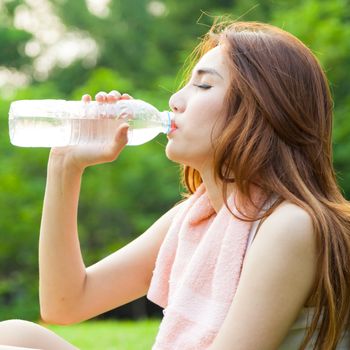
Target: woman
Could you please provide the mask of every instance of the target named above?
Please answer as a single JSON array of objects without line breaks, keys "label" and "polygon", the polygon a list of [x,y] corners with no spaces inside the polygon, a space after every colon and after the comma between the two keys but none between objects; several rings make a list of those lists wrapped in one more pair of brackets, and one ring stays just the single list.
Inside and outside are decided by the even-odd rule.
[{"label": "woman", "polygon": [[[195,51],[196,64],[186,85],[171,97],[170,106],[174,113],[175,128],[168,136],[166,155],[184,166],[184,180],[189,192],[189,197],[164,215],[142,235],[122,249],[89,268],[85,268],[80,250],[77,232],[77,212],[81,178],[85,168],[94,164],[115,160],[127,142],[127,123],[121,122],[113,144],[98,147],[53,148],[50,155],[40,238],[40,305],[43,319],[51,323],[68,324],[85,320],[144,295],[165,308],[165,314],[153,349],[267,350],[276,349],[348,349],[350,345],[347,331],[350,299],[350,207],[337,186],[332,163],[331,137],[332,125],[332,102],[326,78],[311,51],[291,34],[269,25],[258,23],[237,22],[212,29]],[[73,349],[75,348],[38,326],[22,321],[7,321],[0,325],[0,344],[46,349]],[[102,102],[115,102],[125,96],[115,93],[99,94],[96,99]],[[21,342],[16,338],[19,327],[23,335]]]}]

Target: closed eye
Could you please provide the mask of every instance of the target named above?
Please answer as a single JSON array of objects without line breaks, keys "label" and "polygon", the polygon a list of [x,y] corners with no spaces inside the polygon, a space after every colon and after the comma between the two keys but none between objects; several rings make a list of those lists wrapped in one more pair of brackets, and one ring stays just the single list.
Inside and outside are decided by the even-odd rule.
[{"label": "closed eye", "polygon": [[213,86],[206,84],[192,84],[195,86],[201,89],[209,89]]}]

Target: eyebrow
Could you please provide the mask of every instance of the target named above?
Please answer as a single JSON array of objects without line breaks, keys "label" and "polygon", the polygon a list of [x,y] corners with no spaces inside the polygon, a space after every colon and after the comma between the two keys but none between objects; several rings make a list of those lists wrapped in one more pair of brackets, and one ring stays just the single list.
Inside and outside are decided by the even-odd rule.
[{"label": "eyebrow", "polygon": [[223,76],[218,72],[214,69],[210,68],[201,68],[197,70],[194,73],[200,76],[206,74],[216,75],[222,79],[224,80]]}]

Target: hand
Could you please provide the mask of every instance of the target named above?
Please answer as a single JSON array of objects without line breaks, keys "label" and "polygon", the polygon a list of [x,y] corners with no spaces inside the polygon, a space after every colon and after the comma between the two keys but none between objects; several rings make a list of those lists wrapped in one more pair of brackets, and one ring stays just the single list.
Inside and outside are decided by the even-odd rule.
[{"label": "hand", "polygon": [[[89,166],[102,163],[114,161],[118,156],[127,143],[127,134],[129,126],[127,122],[121,117],[117,121],[117,127],[115,132],[115,136],[112,142],[95,144],[80,145],[56,148],[52,148],[50,156],[50,160],[54,162],[55,158],[60,160],[64,166],[72,166],[82,170]],[[117,91],[112,90],[110,93],[100,92],[95,96],[95,101],[102,103],[115,103],[121,100],[132,99],[132,97],[127,94],[122,95]],[[82,102],[89,103],[91,100],[91,96],[86,94],[82,98]]]}]

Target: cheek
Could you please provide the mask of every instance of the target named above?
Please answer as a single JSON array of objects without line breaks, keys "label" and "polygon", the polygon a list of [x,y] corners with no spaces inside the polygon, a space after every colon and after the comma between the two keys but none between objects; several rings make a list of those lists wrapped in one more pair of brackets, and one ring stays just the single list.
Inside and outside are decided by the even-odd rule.
[{"label": "cheek", "polygon": [[207,117],[202,119],[198,124],[196,129],[198,134],[201,138],[209,140],[208,141],[208,143],[211,143],[219,137],[222,132],[222,129],[224,120],[223,115],[213,108],[212,110],[208,110],[207,113]]},{"label": "cheek", "polygon": [[223,101],[222,95],[203,96],[191,101],[192,103],[188,105],[184,118],[185,118],[181,128],[173,136],[168,142],[166,149],[166,155],[172,161],[196,167],[196,164],[200,164],[212,157],[216,138],[220,136],[224,119],[222,111]]},{"label": "cheek", "polygon": [[186,132],[192,132],[193,130],[198,134],[205,136],[206,135],[210,135],[214,127],[217,130],[217,126],[222,123],[219,122],[222,117],[221,111],[222,103],[219,101],[209,101],[207,100],[200,104],[196,104],[189,112],[187,117],[188,119],[185,124]]}]

